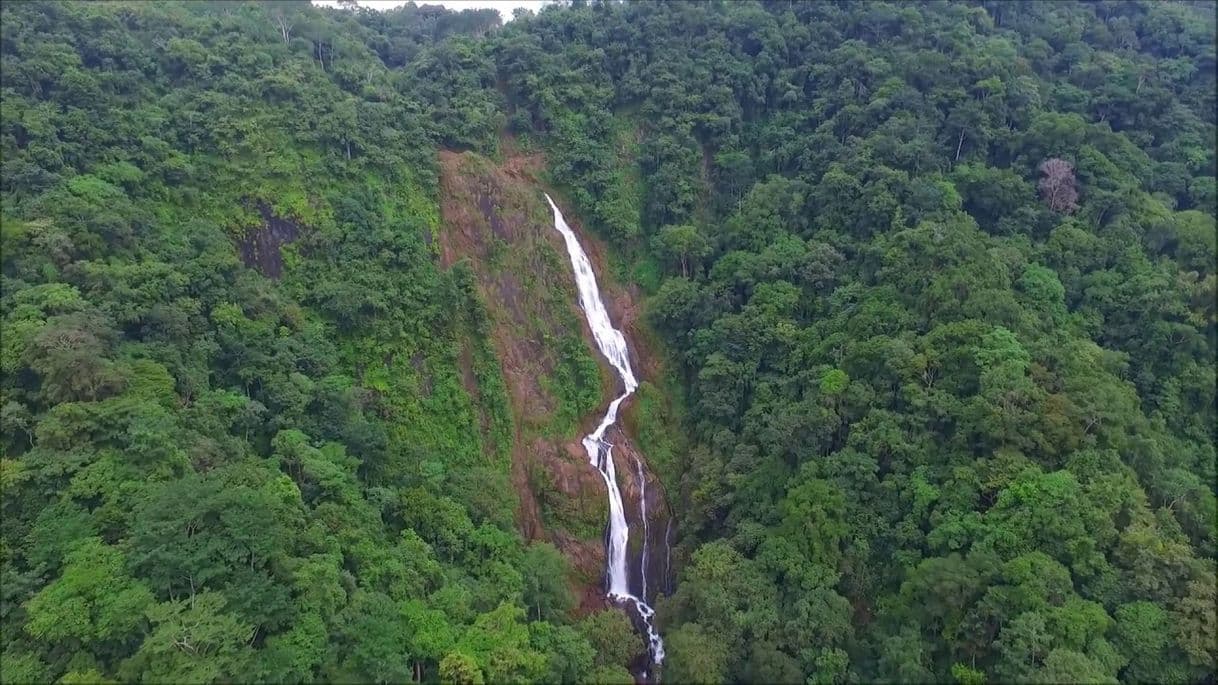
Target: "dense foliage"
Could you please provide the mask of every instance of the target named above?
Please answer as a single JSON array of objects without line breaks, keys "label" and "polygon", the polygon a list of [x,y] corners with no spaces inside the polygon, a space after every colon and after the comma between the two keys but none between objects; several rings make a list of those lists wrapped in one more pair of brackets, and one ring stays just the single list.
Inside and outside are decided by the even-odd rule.
[{"label": "dense foliage", "polygon": [[675,469],[686,559],[676,594],[662,608],[672,657],[665,674],[672,680],[1053,682],[1176,681],[1214,677],[1215,432],[1214,6],[1166,3],[768,3],[593,5],[508,25],[494,51],[507,85],[512,125],[541,135],[555,170],[600,229],[643,262],[633,273],[667,270],[649,309],[685,373],[694,446]]},{"label": "dense foliage", "polygon": [[[495,116],[493,108],[446,98],[448,76],[485,87],[485,60],[470,54],[469,37],[499,23],[496,12],[457,14],[434,8],[360,16],[290,4],[131,3],[4,3],[2,12],[3,298],[0,626],[3,681],[339,681],[628,680],[621,646],[638,642],[618,612],[576,621],[563,558],[548,544],[525,545],[515,530],[515,495],[507,478],[511,418],[497,362],[485,334],[486,316],[466,269],[439,270],[431,243],[438,219],[435,152],[495,129],[436,124],[452,117]],[[477,378],[477,404],[462,385],[466,371]]]},{"label": "dense foliage", "polygon": [[[437,269],[430,239],[438,221],[434,154],[439,147],[495,153],[505,132],[545,152],[551,178],[617,250],[619,272],[648,291],[647,312],[672,355],[689,435],[664,437],[658,462],[680,524],[677,592],[661,604],[670,682],[1025,681],[1083,682],[1212,680],[1215,669],[1215,28],[1212,2],[807,3],[773,2],[572,3],[499,26],[494,12],[320,10],[299,4],[4,3],[0,22],[3,294],[0,616],[5,681],[58,679],[448,681],[621,680],[632,651],[619,613],[573,619],[557,552],[516,536],[507,465],[511,418],[468,271]],[[260,243],[271,226],[292,239],[278,264]],[[485,392],[474,402],[461,386],[463,350]]]}]

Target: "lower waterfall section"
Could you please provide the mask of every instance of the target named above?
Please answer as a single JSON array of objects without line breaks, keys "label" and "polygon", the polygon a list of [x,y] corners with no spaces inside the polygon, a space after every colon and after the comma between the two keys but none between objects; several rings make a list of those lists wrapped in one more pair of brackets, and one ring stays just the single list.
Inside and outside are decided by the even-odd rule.
[{"label": "lower waterfall section", "polygon": [[641,460],[635,457],[636,474],[641,491],[639,500],[640,504],[640,519],[643,525],[642,550],[640,561],[640,578],[642,586],[641,596],[645,600],[648,596],[647,580],[648,560],[648,546],[649,538],[646,495],[646,480],[643,472]]},{"label": "lower waterfall section", "polygon": [[[624,391],[611,402],[596,429],[581,440],[590,462],[601,474],[606,484],[609,500],[609,519],[606,537],[606,555],[607,597],[632,611],[647,635],[651,665],[660,665],[665,657],[663,640],[654,625],[654,609],[646,602],[647,542],[645,533],[642,560],[638,569],[643,589],[641,597],[631,593],[627,554],[629,533],[621,491],[618,485],[612,451],[613,445],[605,439],[606,431],[616,423],[619,407],[639,386],[631,367],[626,339],[623,333],[613,325],[602,299],[591,262],[557,206],[547,193],[546,198],[553,211],[555,227],[563,237],[573,267],[580,303],[598,349],[617,373],[624,386]],[[640,498],[641,518],[645,526],[647,519],[645,489],[644,496]],[[643,487],[641,462],[636,458],[635,463]]]}]

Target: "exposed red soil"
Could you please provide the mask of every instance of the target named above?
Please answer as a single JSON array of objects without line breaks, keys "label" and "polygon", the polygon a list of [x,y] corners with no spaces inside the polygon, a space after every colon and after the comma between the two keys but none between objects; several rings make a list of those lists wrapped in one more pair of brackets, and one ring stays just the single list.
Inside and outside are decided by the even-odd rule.
[{"label": "exposed red soil", "polygon": [[606,245],[596,235],[585,229],[564,198],[548,190],[563,212],[564,218],[578,237],[594,268],[611,320],[626,335],[631,356],[631,362],[640,378],[644,379],[660,377],[663,371],[662,359],[652,351],[648,341],[648,335],[642,321],[642,309],[638,304],[643,296],[637,285],[620,283],[613,277],[609,264]]},{"label": "exposed red soil", "polygon": [[[528,540],[549,540],[566,555],[577,579],[575,584],[583,612],[605,607],[600,581],[604,565],[604,551],[601,542],[576,539],[559,531],[545,531],[537,495],[531,487],[530,469],[544,469],[551,487],[562,496],[576,500],[587,498],[605,499],[604,486],[598,474],[563,441],[535,437],[535,430],[547,422],[556,402],[540,381],[555,368],[542,341],[546,336],[561,333],[553,328],[552,318],[522,284],[524,277],[567,278],[567,274],[550,273],[550,266],[537,259],[525,262],[530,274],[515,272],[496,264],[495,241],[509,243],[517,255],[529,260],[530,246],[540,240],[553,241],[543,226],[530,219],[530,202],[540,202],[534,175],[541,165],[538,157],[514,156],[497,166],[475,156],[444,151],[440,154],[443,227],[438,237],[442,265],[448,267],[465,259],[476,276],[476,284],[492,319],[491,339],[503,373],[516,429],[511,452],[511,479],[520,501],[516,519],[521,533]],[[472,363],[463,357],[462,366]],[[473,383],[472,372],[465,375]]]},{"label": "exposed red soil", "polygon": [[[538,495],[533,489],[529,471],[543,468],[549,487],[559,496],[582,502],[589,498],[600,504],[606,496],[603,480],[589,462],[578,439],[596,424],[604,407],[584,419],[580,434],[558,439],[537,438],[530,429],[543,425],[556,404],[539,380],[554,370],[542,339],[554,334],[552,317],[523,282],[560,283],[575,290],[561,237],[548,222],[537,220],[542,184],[538,178],[543,162],[538,154],[517,154],[510,140],[504,143],[505,160],[497,165],[470,153],[440,152],[442,228],[438,237],[442,264],[447,268],[461,260],[467,260],[492,319],[491,336],[507,385],[516,431],[512,449],[511,478],[519,495],[518,526],[525,539],[550,541],[564,553],[573,569],[581,613],[606,607],[603,586],[605,555],[602,539],[580,540],[558,530],[545,530]],[[657,377],[661,370],[659,358],[648,351],[636,289],[621,286],[608,276],[606,246],[585,230],[571,211],[563,213],[592,260],[611,318],[628,336],[633,362],[643,378]],[[664,562],[660,543],[668,516],[662,488],[628,435],[615,435],[615,460],[632,533],[642,527],[638,514],[641,488],[633,459],[643,461],[649,512],[655,512],[649,568]],[[605,404],[620,390],[619,382],[599,354],[594,354],[602,369]],[[514,259],[530,260],[513,272],[496,259],[496,245],[510,244]],[[563,258],[557,266],[535,255],[542,240]],[[592,345],[591,333],[574,300],[570,305],[588,343]],[[472,372],[464,378],[472,396],[477,396]],[[564,210],[570,205],[547,189]],[[463,355],[463,367],[471,362]]]}]

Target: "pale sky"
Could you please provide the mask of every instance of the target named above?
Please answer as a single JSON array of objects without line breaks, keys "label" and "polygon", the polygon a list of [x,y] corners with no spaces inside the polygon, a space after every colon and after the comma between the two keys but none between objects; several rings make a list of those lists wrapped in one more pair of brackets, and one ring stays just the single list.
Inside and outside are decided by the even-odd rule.
[{"label": "pale sky", "polygon": [[[498,10],[505,22],[512,20],[512,11],[517,8],[524,8],[536,12],[551,0],[414,0],[419,5],[440,5],[455,10],[492,8]],[[406,4],[407,0],[357,0],[357,4],[362,7],[379,10],[389,9]],[[338,6],[337,0],[312,0],[315,5]]]}]

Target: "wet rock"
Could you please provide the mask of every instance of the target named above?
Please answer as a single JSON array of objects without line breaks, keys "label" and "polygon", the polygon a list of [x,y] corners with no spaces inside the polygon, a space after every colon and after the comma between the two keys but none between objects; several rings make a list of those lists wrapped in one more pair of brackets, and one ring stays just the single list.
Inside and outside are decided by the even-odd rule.
[{"label": "wet rock", "polygon": [[256,208],[262,218],[262,225],[247,229],[238,244],[240,258],[247,267],[255,269],[269,278],[277,279],[282,276],[283,267],[282,246],[294,242],[301,234],[301,226],[288,218],[277,216],[265,202],[257,202]]}]

